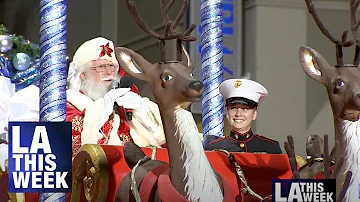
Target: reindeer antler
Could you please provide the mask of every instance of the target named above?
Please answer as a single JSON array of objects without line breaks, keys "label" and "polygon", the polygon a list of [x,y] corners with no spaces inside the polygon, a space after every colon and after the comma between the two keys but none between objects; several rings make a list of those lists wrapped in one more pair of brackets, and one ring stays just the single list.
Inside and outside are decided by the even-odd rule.
[{"label": "reindeer antler", "polygon": [[150,36],[159,40],[160,56],[161,54],[160,62],[165,62],[165,40],[177,39],[177,59],[179,62],[182,58],[182,41],[195,41],[197,38],[189,36],[196,26],[196,25],[192,24],[184,33],[176,31],[175,29],[178,24],[185,14],[187,9],[189,5],[189,0],[183,0],[183,5],[173,23],[167,13],[172,6],[176,0],[171,0],[168,3],[167,0],[160,0],[160,7],[162,16],[165,26],[165,30],[163,35],[160,35],[149,29],[149,28],[141,17],[138,11],[134,2],[128,0],[124,0],[125,3],[134,19],[141,29]]},{"label": "reindeer antler", "polygon": [[288,137],[287,135],[287,142],[284,142],[284,146],[286,151],[288,155],[290,166],[293,174],[293,178],[296,179],[300,179],[299,170],[297,168],[297,164],[295,154],[295,152],[293,138],[290,134]]},{"label": "reindeer antler", "polygon": [[360,2],[360,0],[350,0],[350,9],[351,27],[351,31],[356,44],[355,56],[354,59],[353,64],[355,65],[359,65],[360,61],[359,55],[360,49],[360,40],[357,33],[360,23],[360,21],[356,21],[356,11],[359,6]]},{"label": "reindeer antler", "polygon": [[329,158],[331,158],[329,154],[328,136],[329,135],[326,135],[328,134],[324,135],[324,152],[323,156],[324,166],[324,170],[325,178],[328,179],[330,178],[330,167],[332,159]]},{"label": "reindeer antler", "polygon": [[[350,40],[351,41],[347,41],[347,35],[348,31],[346,30],[343,32],[342,37],[342,41],[338,40],[332,36],[321,21],[317,14],[314,6],[312,2],[312,0],[305,0],[307,6],[310,14],[311,14],[315,22],[323,34],[328,38],[335,44],[336,44],[336,55],[337,63],[336,67],[339,67],[344,65],[343,60],[343,56],[342,47],[348,47],[354,44],[354,42]],[[352,1],[354,0],[350,0]],[[356,0],[358,1],[360,0]]]}]

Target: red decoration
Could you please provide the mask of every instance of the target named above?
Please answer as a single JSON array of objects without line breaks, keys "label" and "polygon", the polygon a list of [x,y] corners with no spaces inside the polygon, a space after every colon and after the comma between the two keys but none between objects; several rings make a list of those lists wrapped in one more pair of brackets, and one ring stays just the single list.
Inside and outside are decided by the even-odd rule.
[{"label": "red decoration", "polygon": [[109,43],[105,44],[107,45],[103,45],[99,46],[103,49],[102,50],[99,56],[102,57],[106,55],[109,55],[107,56],[111,57],[111,54],[113,51],[114,50],[109,47]]}]

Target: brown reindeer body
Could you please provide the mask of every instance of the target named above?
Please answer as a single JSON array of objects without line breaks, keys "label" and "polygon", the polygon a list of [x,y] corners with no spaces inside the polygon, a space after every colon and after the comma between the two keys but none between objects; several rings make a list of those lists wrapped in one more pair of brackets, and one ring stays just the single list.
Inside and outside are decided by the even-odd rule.
[{"label": "brown reindeer body", "polygon": [[[140,147],[133,143],[129,142],[128,142],[124,144],[124,154],[125,160],[128,166],[132,169],[137,163],[140,160],[146,156],[144,152],[140,149]],[[123,179],[118,189],[115,197],[115,201],[118,202],[134,202],[136,201],[130,187],[131,177],[130,173],[128,173]],[[155,168],[162,165],[167,163],[161,161],[155,160],[151,160],[144,163],[136,169],[135,175],[135,179],[137,186],[135,186],[139,189],[142,181],[147,174],[149,172]],[[158,196],[156,195],[153,200],[154,202],[159,200]]]},{"label": "brown reindeer body", "polygon": [[[336,165],[339,163],[339,159],[344,155],[344,163],[337,178],[337,192],[340,191],[341,184],[344,180],[346,171],[352,171],[353,177],[350,182],[350,186],[345,195],[345,201],[358,201],[358,188],[360,181],[360,176],[358,172],[360,163],[360,129],[359,125],[360,103],[360,69],[359,65],[360,61],[360,40],[357,33],[360,22],[356,18],[356,11],[360,3],[360,0],[350,0],[350,8],[351,30],[354,40],[347,41],[347,30],[343,32],[341,40],[335,39],[321,22],[317,14],[314,6],[311,0],[305,0],[310,13],[323,34],[333,42],[336,46],[336,56],[337,62],[336,66],[332,66],[317,52],[313,48],[302,46],[299,53],[301,64],[306,74],[315,80],[323,84],[327,90],[330,103],[333,111],[335,134],[335,141],[339,141],[339,151],[335,157]],[[342,47],[348,47],[354,44],[356,45],[355,55],[353,64],[344,64],[343,57]]]},{"label": "brown reindeer body", "polygon": [[[223,201],[222,181],[218,176],[212,167],[205,154],[196,124],[192,115],[189,111],[191,103],[200,101],[204,90],[203,83],[192,77],[193,65],[182,43],[184,41],[195,41],[194,37],[189,36],[195,27],[195,25],[191,25],[189,29],[182,33],[176,31],[175,28],[184,15],[190,0],[185,0],[182,8],[175,20],[172,22],[167,14],[174,1],[160,0],[160,6],[165,26],[165,31],[164,35],[159,35],[149,29],[143,21],[138,13],[134,2],[125,0],[126,5],[139,26],[149,35],[159,40],[161,58],[159,63],[151,64],[139,54],[129,49],[121,47],[116,49],[116,56],[121,65],[127,73],[136,78],[147,82],[150,86],[157,102],[163,123],[169,159],[169,173],[171,184],[177,192],[184,200],[193,201]],[[135,171],[135,178],[138,186],[148,172],[163,163],[150,160],[136,168],[140,171]],[[117,192],[117,196],[118,201],[131,201],[134,199],[130,191],[130,179],[128,175],[121,184]],[[170,40],[177,39],[177,57],[175,61],[165,61],[165,40]],[[130,152],[124,151],[128,164],[133,165],[137,161],[144,157],[140,149],[131,149],[127,148]],[[156,195],[150,200],[159,201],[158,195]],[[132,148],[137,147],[132,144]],[[131,152],[133,150],[138,152]]]},{"label": "brown reindeer body", "polygon": [[310,135],[307,139],[306,143],[307,163],[300,168],[299,170],[299,174],[301,179],[314,179],[317,174],[324,171],[324,167],[323,156],[324,152],[323,145],[324,144],[323,140],[320,136],[314,135]]},{"label": "brown reindeer body", "polygon": [[[116,53],[121,65],[128,73],[137,78],[147,81],[151,87],[159,106],[161,117],[163,122],[170,164],[171,182],[175,189],[182,195],[190,201],[222,201],[222,193],[221,182],[211,166],[205,154],[196,124],[191,113],[187,110],[192,102],[200,101],[203,90],[203,86],[201,82],[196,80],[190,75],[193,68],[188,58],[182,62],[174,62],[163,64],[151,64],[135,52],[125,48],[117,48]],[[132,59],[139,65],[144,72],[137,71]],[[149,172],[149,167],[143,169]],[[141,179],[144,175],[135,177]],[[120,191],[126,186],[120,186]],[[146,164],[139,167],[148,166]],[[185,56],[189,55],[185,52]]]},{"label": "brown reindeer body", "polygon": [[300,168],[299,171],[300,179],[314,179],[316,175],[320,173],[321,172],[323,172],[324,168],[324,163],[321,161],[315,161],[315,162],[310,164],[306,164],[306,166]]},{"label": "brown reindeer body", "polygon": [[[358,175],[358,167],[360,164],[359,158],[360,144],[360,129],[359,125],[360,103],[360,67],[348,66],[334,67],[329,65],[323,57],[314,50],[308,47],[300,47],[300,59],[305,72],[312,78],[323,84],[327,89],[330,102],[333,110],[335,133],[335,140],[339,142],[339,151],[335,159],[337,164],[341,156],[344,155],[345,161],[337,180],[339,182],[344,182],[344,172],[349,171],[353,172],[353,177],[346,195],[346,201],[355,201],[358,197],[358,185],[360,182],[360,175]],[[338,191],[342,185],[338,182]]]},{"label": "brown reindeer body", "polygon": [[[330,154],[329,152],[328,135],[325,135],[323,140],[320,136],[314,135],[310,135],[307,140],[306,145],[306,149],[308,157],[307,163],[303,165],[299,170],[298,168],[298,164],[296,160],[294,144],[292,135],[287,137],[288,141],[283,144],[288,155],[289,161],[293,175],[292,178],[295,179],[344,179],[340,182],[338,181],[336,182],[337,190],[337,202],[348,201],[353,201],[354,198],[351,199],[347,196],[349,187],[353,173],[349,170],[344,173],[340,173],[344,176],[338,178],[340,170],[341,170],[344,164],[344,158],[340,152],[339,147],[339,141],[335,141],[334,147]],[[338,160],[335,166],[333,160],[337,155],[337,157],[341,156]],[[270,195],[266,201],[270,201]]]}]

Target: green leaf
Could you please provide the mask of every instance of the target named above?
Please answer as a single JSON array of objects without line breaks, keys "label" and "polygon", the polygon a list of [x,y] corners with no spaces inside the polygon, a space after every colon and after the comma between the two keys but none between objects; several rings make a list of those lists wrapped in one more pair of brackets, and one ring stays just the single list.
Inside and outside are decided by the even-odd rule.
[{"label": "green leaf", "polygon": [[13,43],[13,47],[12,49],[8,51],[9,55],[13,55],[17,53],[24,53],[30,56],[31,57],[40,57],[39,52],[40,52],[39,48],[32,46],[29,41],[24,41],[24,37],[20,35],[17,35],[13,34],[9,35],[8,31],[4,25],[2,24],[0,24],[0,35],[8,35],[10,36]]}]

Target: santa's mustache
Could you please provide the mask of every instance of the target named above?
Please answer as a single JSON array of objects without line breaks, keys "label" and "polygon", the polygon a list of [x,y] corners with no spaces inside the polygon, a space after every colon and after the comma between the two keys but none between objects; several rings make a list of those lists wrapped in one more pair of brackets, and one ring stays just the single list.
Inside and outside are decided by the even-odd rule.
[{"label": "santa's mustache", "polygon": [[110,81],[114,80],[114,76],[109,76],[105,77],[101,77],[101,81]]}]

